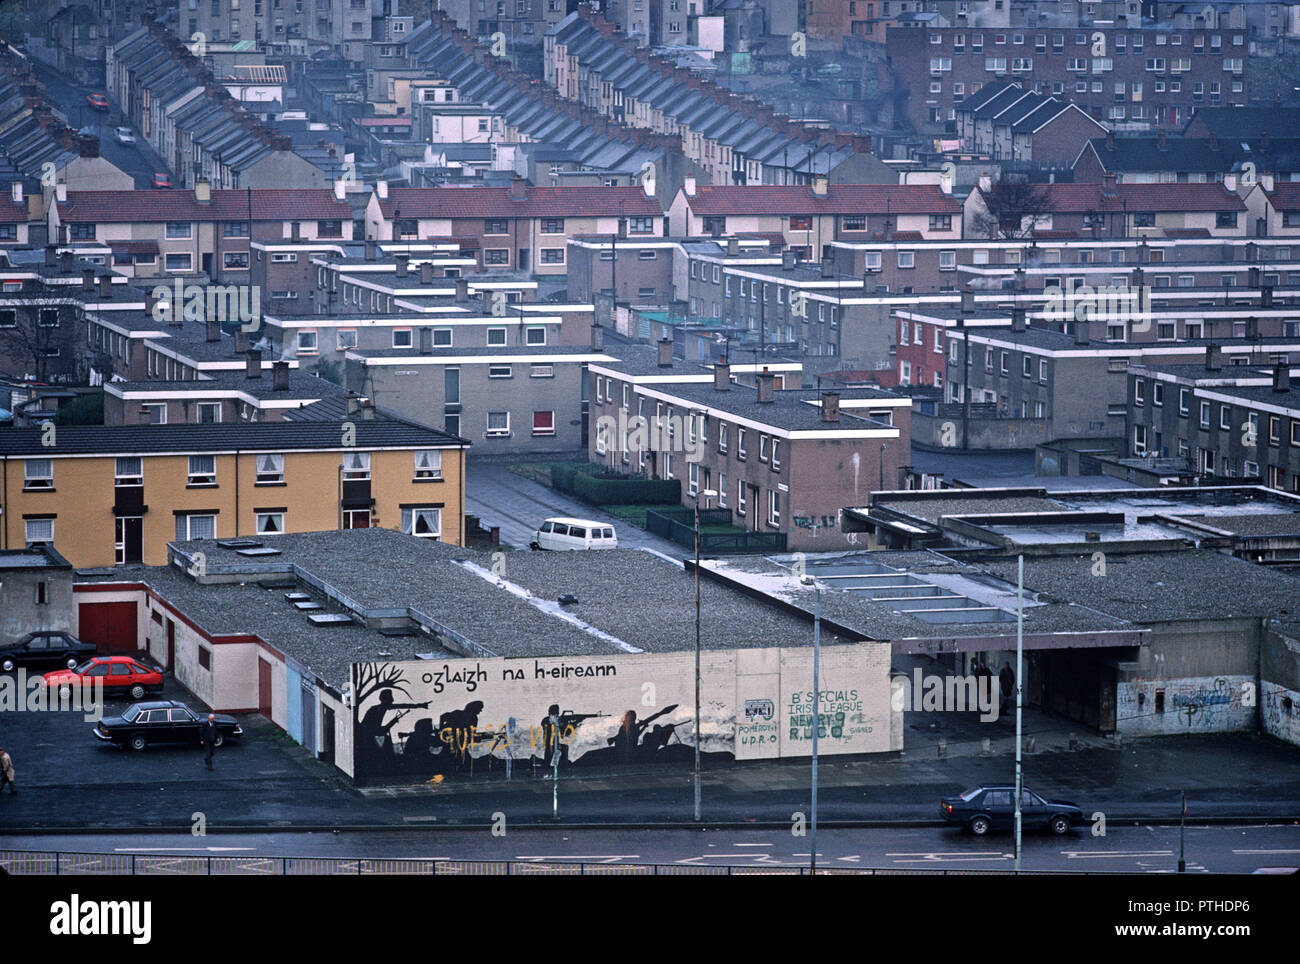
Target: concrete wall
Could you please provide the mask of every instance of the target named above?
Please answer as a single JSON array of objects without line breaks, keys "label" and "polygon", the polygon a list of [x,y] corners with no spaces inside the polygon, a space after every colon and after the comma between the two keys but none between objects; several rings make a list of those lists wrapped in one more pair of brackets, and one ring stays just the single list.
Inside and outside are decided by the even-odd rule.
[{"label": "concrete wall", "polygon": [[[0,577],[0,643],[13,642],[30,632],[42,629],[60,629],[74,632],[75,612],[72,589],[72,570],[40,567],[24,570],[6,569]],[[37,582],[46,582],[47,602],[39,605],[36,600]]]},{"label": "concrete wall", "polygon": [[[980,450],[1030,450],[1047,439],[1046,419],[988,418],[973,417],[969,420],[970,448]],[[960,415],[930,415],[915,410],[912,414],[912,441],[919,446],[939,449],[962,448],[963,422]]]},{"label": "concrete wall", "polygon": [[[553,703],[560,709],[561,767],[605,768],[626,764],[691,760],[699,731],[702,751],[744,759],[805,757],[811,753],[811,649],[806,648],[706,651],[702,659],[701,727],[694,720],[694,654],[690,652],[565,658],[465,660],[354,664],[356,778],[361,782],[425,781],[432,775],[469,769],[473,762],[489,755],[520,768],[544,765],[554,752],[553,729],[541,726]],[[819,752],[828,755],[889,751],[895,721],[889,698],[890,644],[865,643],[823,648],[821,660],[821,734]],[[393,709],[383,709],[377,674],[391,687]],[[395,726],[387,727],[402,710],[409,712]],[[392,745],[375,741],[387,731]]]},{"label": "concrete wall", "polygon": [[[1116,692],[1116,730],[1123,735],[1164,735],[1256,729],[1258,717],[1258,680],[1261,627],[1254,618],[1171,622],[1153,626],[1150,644],[1141,651],[1139,669],[1119,671]],[[1157,701],[1163,702],[1163,712],[1157,712]]]},{"label": "concrete wall", "polygon": [[1266,733],[1295,745],[1300,745],[1300,639],[1270,626],[1265,632],[1260,654],[1260,704],[1261,726]]}]

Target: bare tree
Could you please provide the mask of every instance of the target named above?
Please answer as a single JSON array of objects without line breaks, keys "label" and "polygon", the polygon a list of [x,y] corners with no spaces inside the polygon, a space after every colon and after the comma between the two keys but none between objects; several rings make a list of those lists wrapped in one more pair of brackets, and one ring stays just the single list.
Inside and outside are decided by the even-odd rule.
[{"label": "bare tree", "polygon": [[49,349],[60,349],[70,342],[64,328],[64,313],[60,308],[68,303],[62,299],[22,296],[11,301],[0,302],[0,361],[9,361],[10,374],[21,377],[32,373],[38,381],[49,381]]},{"label": "bare tree", "polygon": [[974,226],[977,233],[986,234],[989,238],[1022,239],[1030,237],[1040,221],[1053,212],[1049,191],[1044,186],[1032,184],[1025,178],[1004,173],[987,191],[981,191],[986,210],[974,218]]},{"label": "bare tree", "polygon": [[360,707],[367,697],[380,690],[390,688],[409,696],[404,675],[400,668],[392,664],[370,663],[357,664],[355,669],[356,689],[354,696],[354,705]]}]

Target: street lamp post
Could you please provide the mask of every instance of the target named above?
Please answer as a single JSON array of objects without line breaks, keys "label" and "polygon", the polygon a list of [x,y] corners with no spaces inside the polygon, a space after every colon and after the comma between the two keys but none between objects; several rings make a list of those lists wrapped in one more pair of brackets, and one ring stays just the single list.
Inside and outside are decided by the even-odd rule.
[{"label": "street lamp post", "polygon": [[812,576],[803,575],[800,581],[805,585],[811,585],[814,591],[813,689],[813,714],[812,737],[810,834],[810,875],[815,875],[817,851],[816,837],[817,821],[819,729],[820,719],[819,709],[820,703],[819,680],[820,626],[820,586]]},{"label": "street lamp post", "polygon": [[1015,842],[1015,871],[1019,872],[1021,863],[1022,821],[1021,797],[1023,784],[1022,763],[1022,700],[1023,612],[1024,558],[1021,554],[1018,559],[1017,604],[1017,659],[1015,675],[1016,703],[1016,746],[1015,755],[1016,767],[1014,820]]},{"label": "street lamp post", "polygon": [[700,578],[701,544],[699,502],[701,497],[711,497],[717,494],[714,490],[696,491],[694,509],[695,565],[695,711],[694,769],[693,788],[694,805],[693,816],[695,822],[701,822],[701,748],[702,738],[701,715],[701,590]]}]

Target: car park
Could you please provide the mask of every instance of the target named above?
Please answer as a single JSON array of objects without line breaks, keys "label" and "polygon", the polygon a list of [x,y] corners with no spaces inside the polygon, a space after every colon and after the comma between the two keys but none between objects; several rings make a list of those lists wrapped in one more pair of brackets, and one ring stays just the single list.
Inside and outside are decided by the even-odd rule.
[{"label": "car park", "polygon": [[30,633],[13,643],[0,648],[0,668],[9,673],[19,667],[44,667],[57,666],[74,667],[98,652],[95,644],[83,641],[64,631],[42,630]]},{"label": "car park", "polygon": [[101,680],[106,696],[126,694],[132,699],[141,699],[147,694],[161,692],[163,681],[161,673],[130,656],[115,655],[89,659],[74,667],[44,674],[43,678],[47,687],[58,692],[61,697],[70,695],[73,687],[93,685],[96,680]]},{"label": "car park", "polygon": [[107,112],[110,106],[106,95],[102,93],[91,93],[87,95],[86,100],[89,106],[96,110]]},{"label": "car park", "polygon": [[[1014,807],[1015,789],[1014,785],[989,785],[972,788],[959,795],[942,798],[940,805],[941,815],[946,822],[962,826],[974,834],[982,836],[993,830],[1009,830],[1014,828]],[[1022,828],[1043,828],[1059,835],[1069,832],[1072,826],[1083,821],[1082,809],[1074,803],[1047,799],[1022,786],[1021,818]]]},{"label": "car park", "polygon": [[133,133],[129,127],[122,126],[115,129],[115,138],[118,143],[125,145],[132,145],[136,143],[136,139]]},{"label": "car park", "polygon": [[614,526],[601,522],[572,518],[552,518],[544,521],[535,533],[530,548],[558,551],[609,549],[618,549],[618,541]]},{"label": "car park", "polygon": [[[175,700],[133,703],[119,716],[102,718],[93,729],[94,735],[102,741],[116,744],[140,751],[155,745],[201,745],[201,730],[206,721],[207,713],[194,713],[185,703]],[[241,738],[243,730],[232,716],[215,713],[215,723],[218,729],[217,747],[221,746],[228,740]]]}]

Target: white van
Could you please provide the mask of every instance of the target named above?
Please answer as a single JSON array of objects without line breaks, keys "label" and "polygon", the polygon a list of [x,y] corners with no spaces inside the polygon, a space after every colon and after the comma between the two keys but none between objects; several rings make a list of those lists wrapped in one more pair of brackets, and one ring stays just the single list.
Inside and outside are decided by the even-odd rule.
[{"label": "white van", "polygon": [[552,518],[545,520],[536,532],[530,547],[534,549],[566,551],[575,550],[618,549],[618,540],[613,526],[596,521],[570,518]]}]

